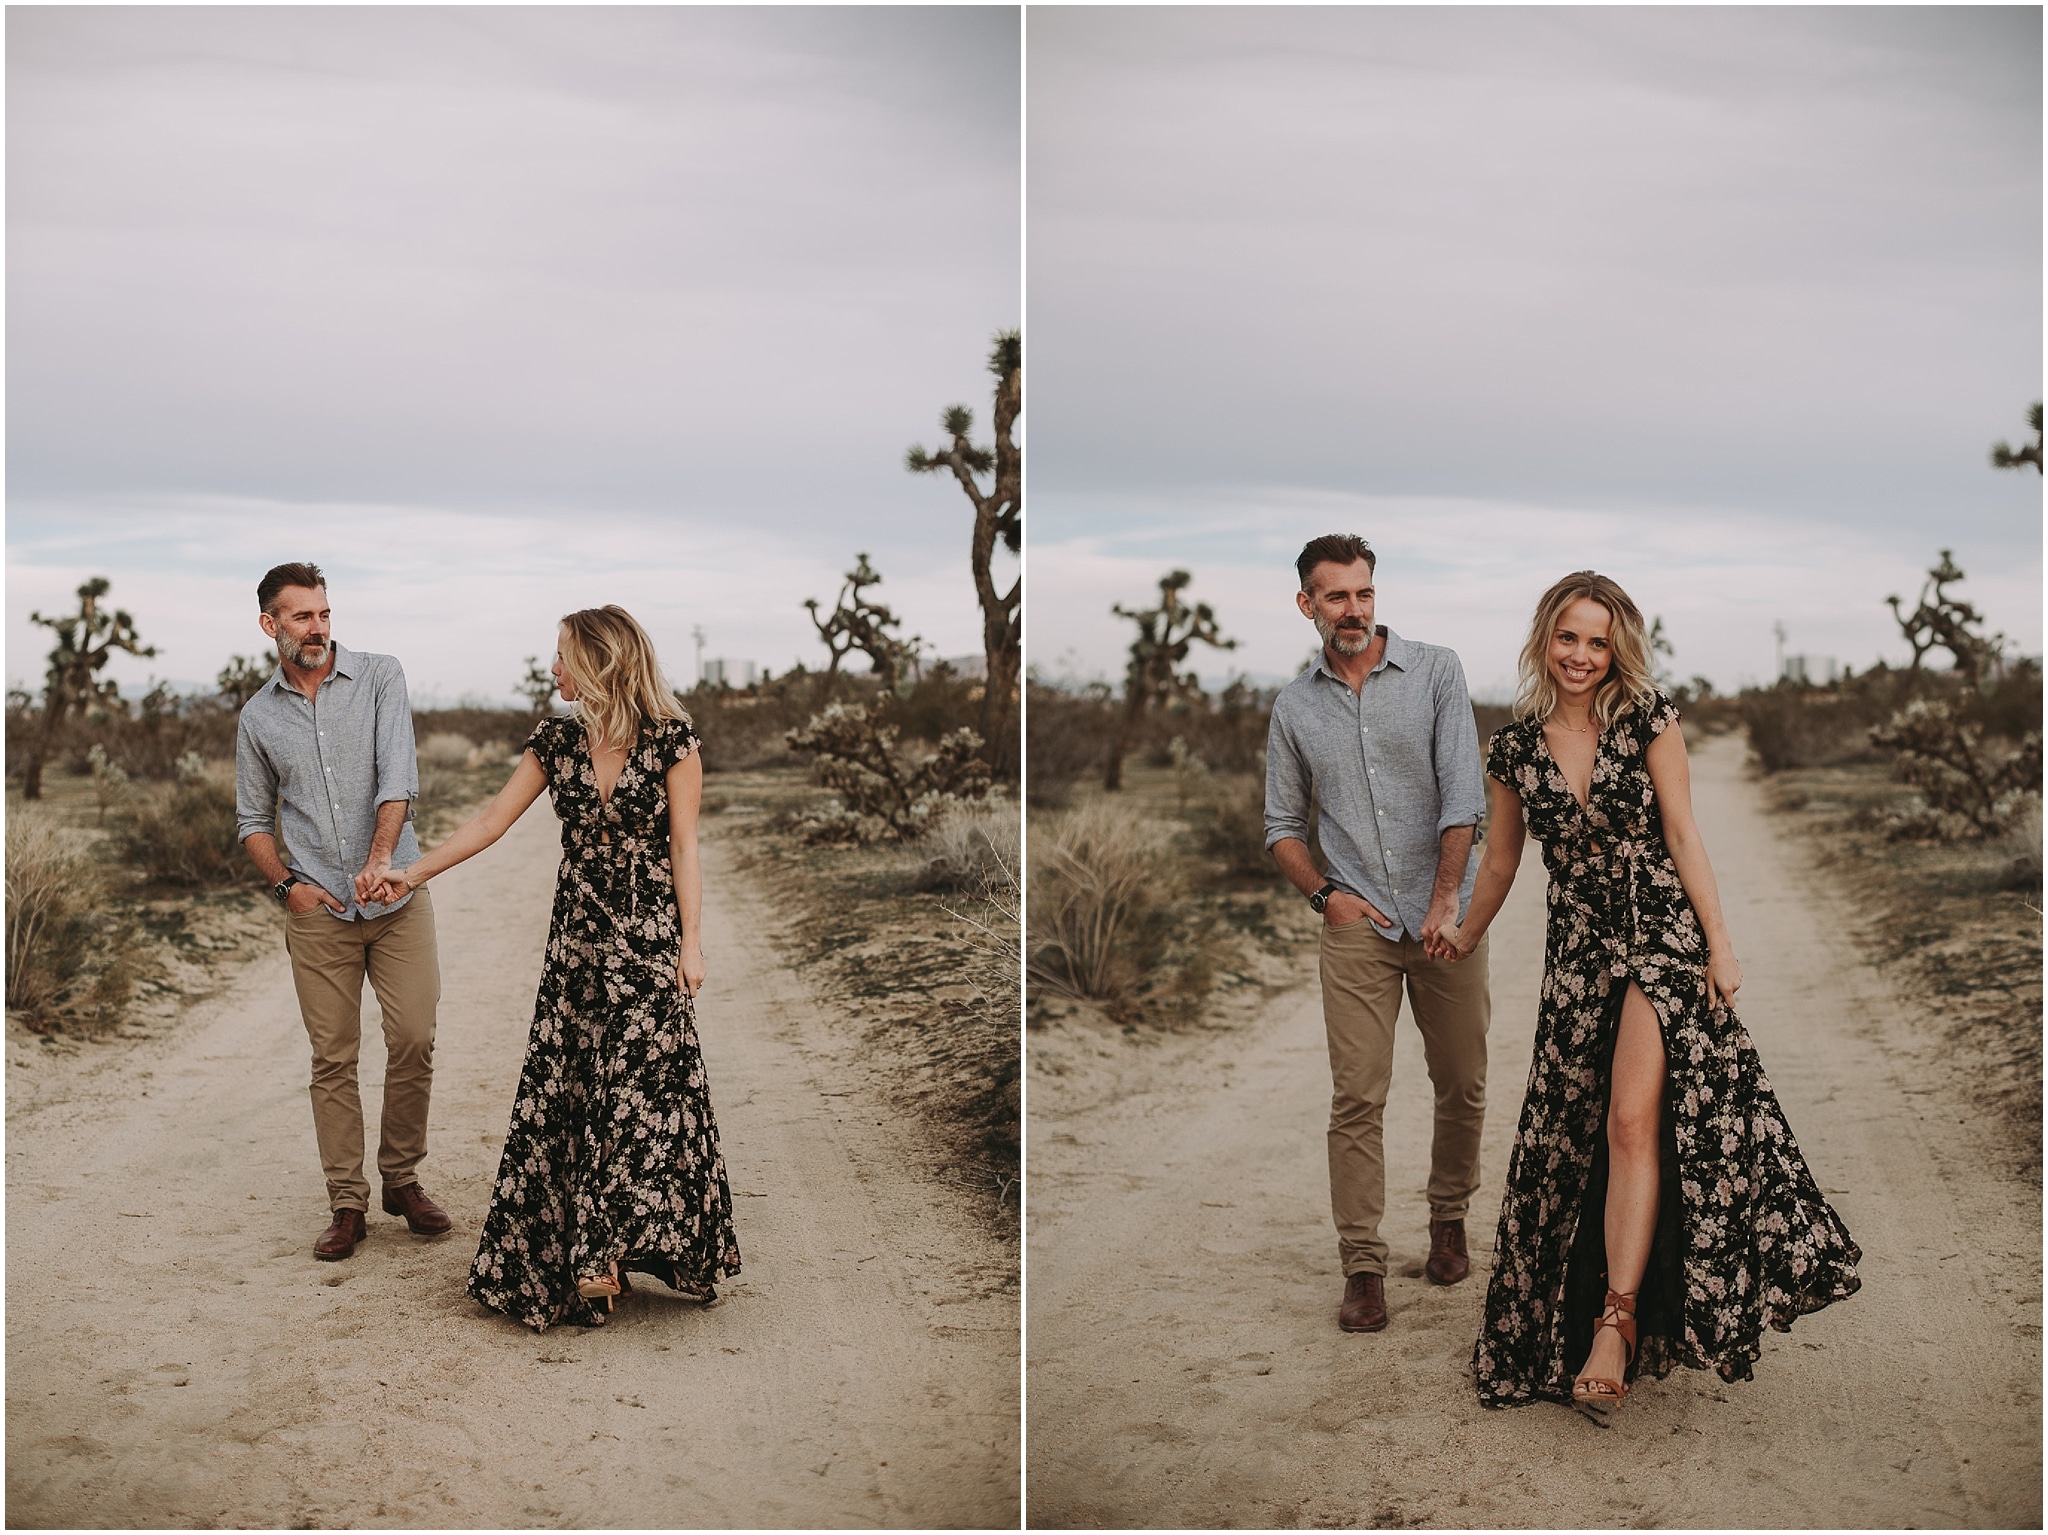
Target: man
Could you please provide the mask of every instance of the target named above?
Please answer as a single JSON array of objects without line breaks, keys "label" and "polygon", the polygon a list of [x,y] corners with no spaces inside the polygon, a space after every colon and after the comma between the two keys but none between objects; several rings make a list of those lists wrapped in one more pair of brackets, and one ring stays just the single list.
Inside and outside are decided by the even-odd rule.
[{"label": "man", "polygon": [[[1299,610],[1315,624],[1324,646],[1314,664],[1275,699],[1269,734],[1265,839],[1280,868],[1321,914],[1320,972],[1334,1084],[1328,1143],[1333,1210],[1347,1286],[1338,1319],[1345,1331],[1378,1331],[1388,1324],[1384,1287],[1389,1250],[1378,1229],[1384,1206],[1383,1122],[1403,983],[1423,1040],[1436,1101],[1429,1180],[1430,1250],[1424,1271],[1434,1284],[1455,1284],[1470,1273],[1463,1221],[1477,1184],[1484,1117],[1485,1038],[1490,1016],[1484,939],[1464,965],[1431,958],[1424,949],[1440,928],[1462,918],[1476,876],[1475,830],[1485,803],[1475,723],[1460,663],[1454,651],[1406,640],[1374,622],[1376,557],[1363,538],[1330,534],[1307,543],[1297,562]],[[1318,872],[1307,845],[1311,799],[1329,872]]]},{"label": "man", "polygon": [[[364,1169],[364,1128],[357,1072],[362,1033],[361,996],[366,972],[382,1009],[387,1061],[378,1164],[384,1209],[424,1236],[445,1233],[452,1222],[419,1186],[417,1169],[425,1154],[439,978],[434,921],[427,891],[385,906],[371,900],[387,875],[420,857],[411,821],[418,783],[412,724],[402,668],[392,657],[351,652],[333,642],[325,578],[314,564],[291,563],[272,568],[258,586],[259,624],[279,650],[279,670],[241,709],[237,747],[237,810],[242,843],[286,910],[286,942],[312,1055],[311,1100],[333,1222],[314,1244],[319,1260],[345,1260],[365,1237],[369,1190]],[[281,857],[273,828],[281,825],[291,864]]]}]

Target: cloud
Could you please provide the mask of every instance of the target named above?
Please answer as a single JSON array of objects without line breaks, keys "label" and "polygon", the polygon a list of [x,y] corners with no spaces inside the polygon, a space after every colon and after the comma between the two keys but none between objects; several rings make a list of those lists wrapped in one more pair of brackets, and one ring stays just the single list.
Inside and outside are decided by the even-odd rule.
[{"label": "cloud", "polygon": [[344,638],[401,654],[420,685],[499,694],[568,607],[621,600],[654,624],[676,671],[701,623],[714,653],[786,667],[811,633],[800,599],[832,596],[857,550],[871,550],[908,625],[952,654],[977,648],[963,497],[903,471],[902,454],[955,399],[986,407],[988,338],[1020,316],[1017,13],[985,8],[58,7],[9,13],[9,676],[34,676],[45,646],[25,610],[63,604],[86,574],[105,574],[163,650],[157,672],[198,681],[259,639],[248,612],[255,576],[278,559],[315,557],[333,573]]},{"label": "cloud", "polygon": [[[2042,376],[2040,12],[2029,8],[1057,7],[1031,16],[1030,210],[1034,536],[1061,543],[1113,533],[1103,520],[1232,486],[1600,510],[1647,523],[1694,507],[1748,522],[1801,524],[1813,552],[1888,537],[1909,570],[1946,542],[1975,541],[1982,567],[2039,562],[2040,480],[1987,469],[1989,442],[2019,435]],[[1574,558],[1563,544],[1539,551],[1544,569]]]}]

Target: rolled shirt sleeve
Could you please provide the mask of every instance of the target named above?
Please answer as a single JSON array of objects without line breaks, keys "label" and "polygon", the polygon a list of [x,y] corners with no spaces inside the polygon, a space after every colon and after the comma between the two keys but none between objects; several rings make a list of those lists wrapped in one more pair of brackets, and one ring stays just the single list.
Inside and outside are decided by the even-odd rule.
[{"label": "rolled shirt sleeve", "polygon": [[1310,773],[1281,711],[1275,708],[1269,722],[1265,808],[1265,845],[1269,850],[1279,842],[1291,838],[1307,843],[1311,786]]},{"label": "rolled shirt sleeve", "polygon": [[236,800],[238,840],[245,841],[250,835],[260,832],[275,834],[278,799],[278,775],[256,741],[250,718],[245,712],[238,720],[236,752]]},{"label": "rolled shirt sleeve", "polygon": [[376,778],[375,803],[379,805],[400,800],[407,802],[407,820],[413,819],[419,788],[414,730],[407,688],[402,668],[393,658],[378,658],[384,663],[376,669],[375,744]]},{"label": "rolled shirt sleeve", "polygon": [[1437,828],[1439,836],[1452,827],[1478,825],[1485,811],[1484,779],[1475,719],[1460,659],[1446,648],[1433,655],[1436,666],[1436,724],[1435,763],[1438,779],[1440,806]]}]

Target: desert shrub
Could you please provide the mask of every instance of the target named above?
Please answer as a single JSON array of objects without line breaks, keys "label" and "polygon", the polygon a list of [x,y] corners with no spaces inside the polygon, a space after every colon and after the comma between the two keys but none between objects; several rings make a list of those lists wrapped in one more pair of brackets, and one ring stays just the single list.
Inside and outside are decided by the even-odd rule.
[{"label": "desert shrub", "polygon": [[813,842],[858,842],[901,841],[917,835],[955,805],[986,796],[992,784],[988,766],[980,757],[981,738],[965,727],[947,734],[929,755],[918,757],[899,749],[900,729],[890,718],[886,699],[867,705],[834,704],[785,736],[790,750],[811,755],[814,779],[839,795],[836,808],[804,817],[798,829]]},{"label": "desert shrub", "polygon": [[1208,857],[1218,862],[1225,876],[1240,880],[1273,881],[1283,878],[1265,843],[1265,781],[1262,774],[1218,781],[1212,792],[1200,801],[1191,820],[1196,846]]},{"label": "desert shrub", "polygon": [[17,807],[7,816],[5,881],[6,1005],[22,1011],[34,1026],[47,1026],[61,997],[80,975],[100,938],[94,915],[102,908],[101,880],[94,864],[48,823],[25,807]]},{"label": "desert shrub", "polygon": [[1118,707],[1103,684],[1074,693],[1027,680],[1026,753],[1028,781],[1034,802],[1044,802],[1049,792],[1099,773],[1116,730]]},{"label": "desert shrub", "polygon": [[241,850],[233,789],[202,771],[186,775],[173,789],[139,800],[121,819],[114,838],[126,862],[152,882],[184,888],[219,888],[258,883],[261,878]]},{"label": "desert shrub", "polygon": [[1844,698],[1786,682],[1772,688],[1749,690],[1743,694],[1743,717],[1751,749],[1763,771],[1771,773],[1802,767],[1826,766],[1875,759],[1868,733],[1872,723],[1862,710],[1846,706]]},{"label": "desert shrub", "polygon": [[466,736],[451,731],[437,731],[421,740],[416,749],[417,763],[422,768],[460,769],[473,765],[480,752],[480,747]]},{"label": "desert shrub", "polygon": [[739,689],[702,684],[680,695],[700,739],[706,772],[728,771],[785,764],[788,760],[787,732],[802,726],[831,701],[865,702],[879,693],[873,679],[864,675],[830,677],[795,668],[781,676]]},{"label": "desert shrub", "polygon": [[1118,998],[1134,988],[1150,964],[1162,957],[1166,935],[1158,898],[1164,875],[1163,863],[1147,844],[1135,819],[1099,802],[1057,819],[1034,842],[1029,969],[1033,978],[1065,994],[1096,1000]]},{"label": "desert shrub", "polygon": [[[959,728],[979,728],[983,685],[979,679],[963,677],[941,661],[901,693],[891,707],[891,718],[899,725],[905,738],[935,743]],[[1015,769],[999,776],[1014,781]]]},{"label": "desert shrub", "polygon": [[1022,865],[1020,824],[1014,802],[993,801],[986,804],[958,808],[929,827],[916,845],[921,858],[915,881],[920,889],[978,893],[995,889],[1016,890]]},{"label": "desert shrub", "polygon": [[1136,820],[1114,803],[1095,802],[1077,811],[1049,819],[1044,834],[1033,836],[1027,959],[1028,976],[1051,991],[1100,1003],[1111,1017],[1128,1020],[1154,1013],[1187,1016],[1197,1008],[1215,976],[1208,938],[1212,924],[1205,914],[1176,902],[1177,884],[1171,865],[1151,846]]},{"label": "desert shrub", "polygon": [[[211,760],[232,760],[237,715],[212,697],[180,697],[159,683],[139,703],[101,704],[63,722],[51,753],[52,764],[78,777],[94,773],[94,752],[136,780],[160,782],[176,778],[178,759],[196,752]],[[25,767],[29,739],[42,727],[39,709],[10,709],[7,718],[7,772],[14,777]]]},{"label": "desert shrub", "polygon": [[1916,697],[1953,694],[1957,684],[1953,676],[1880,666],[1821,688],[1786,680],[1768,688],[1746,689],[1739,697],[1740,712],[1753,755],[1764,772],[1885,760],[1886,752],[1872,740],[1870,732]]},{"label": "desert shrub", "polygon": [[1916,699],[1870,734],[1875,745],[1897,752],[1895,766],[1899,777],[1922,794],[1926,810],[1899,817],[1894,826],[1896,835],[1953,840],[2003,835],[2025,801],[2038,799],[2042,778],[2041,736],[2037,729],[2017,740],[1989,735],[1970,713],[1970,700]]},{"label": "desert shrub", "polygon": [[[1013,813],[1007,818],[1013,857],[1007,862],[997,859],[982,867],[980,886],[967,909],[947,909],[969,929],[968,948],[960,978],[971,988],[974,1000],[966,1012],[995,1047],[989,1052],[990,1068],[963,1109],[969,1120],[982,1126],[982,1150],[1013,1164],[1020,1146],[1021,1098],[1021,1060],[1014,1044],[1022,994],[1021,917],[1015,853],[1016,819]],[[964,824],[969,818],[963,814],[949,824]],[[998,830],[987,846],[1003,835]]]},{"label": "desert shrub", "polygon": [[422,747],[443,735],[458,737],[485,753],[508,757],[521,749],[540,716],[524,709],[464,705],[451,708],[413,711],[414,735]]},{"label": "desert shrub", "polygon": [[1966,702],[1965,711],[1967,718],[1981,726],[1987,734],[2021,741],[2029,732],[2040,733],[2043,727],[2042,669],[2037,658],[2020,658],[2009,664],[1995,681],[1982,686]]}]

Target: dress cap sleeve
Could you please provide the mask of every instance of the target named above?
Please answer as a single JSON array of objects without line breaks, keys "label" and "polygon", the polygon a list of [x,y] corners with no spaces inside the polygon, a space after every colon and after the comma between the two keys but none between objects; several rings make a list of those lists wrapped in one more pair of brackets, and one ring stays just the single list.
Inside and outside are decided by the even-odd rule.
[{"label": "dress cap sleeve", "polygon": [[1513,721],[1496,729],[1489,737],[1485,767],[1488,775],[1511,787],[1515,787],[1514,773],[1524,754],[1525,732],[1520,721]]},{"label": "dress cap sleeve", "polygon": [[682,762],[699,749],[701,742],[690,724],[680,719],[668,718],[661,722],[658,738],[658,746],[663,770]]},{"label": "dress cap sleeve", "polygon": [[545,764],[557,740],[561,717],[553,715],[544,715],[534,726],[524,744],[524,750],[530,751]]},{"label": "dress cap sleeve", "polygon": [[1647,713],[1647,729],[1652,739],[1680,720],[1680,712],[1670,697],[1660,689],[1654,692]]}]

